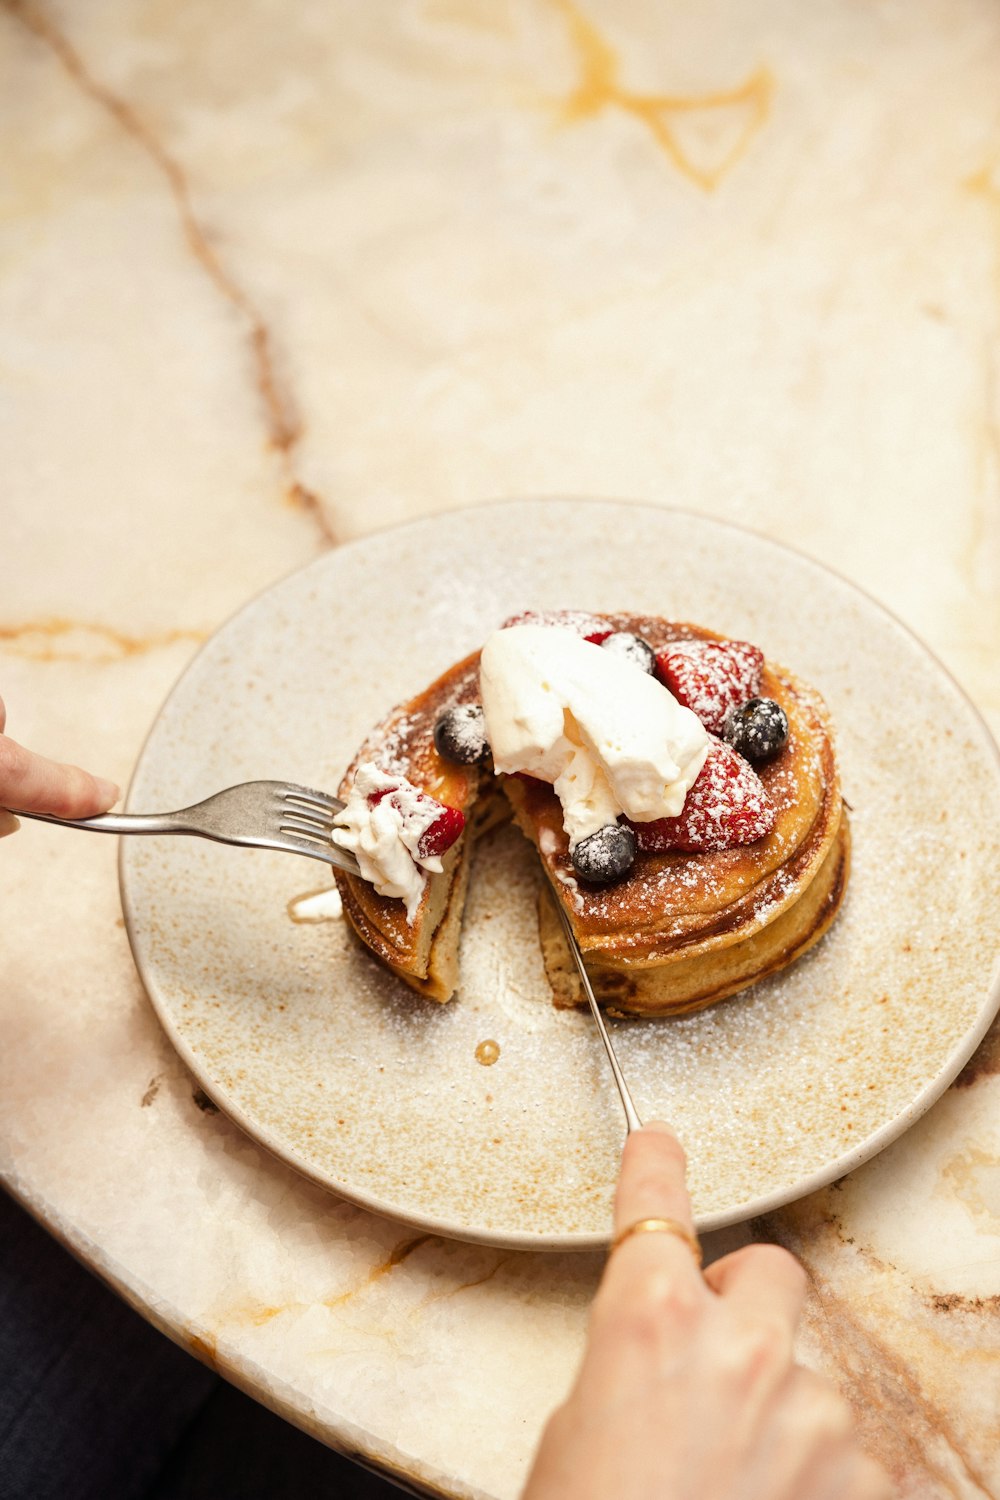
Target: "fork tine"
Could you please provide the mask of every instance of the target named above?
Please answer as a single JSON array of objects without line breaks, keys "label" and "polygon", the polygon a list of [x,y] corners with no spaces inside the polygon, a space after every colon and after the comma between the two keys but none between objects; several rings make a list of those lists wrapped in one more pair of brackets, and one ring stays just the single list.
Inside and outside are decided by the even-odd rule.
[{"label": "fork tine", "polygon": [[289,817],[281,819],[280,828],[281,832],[303,837],[326,844],[330,844],[329,831],[315,824]]},{"label": "fork tine", "polygon": [[355,858],[352,854],[333,845],[327,840],[319,840],[297,833],[282,831],[280,835],[280,842],[268,842],[265,847],[277,848],[289,852],[321,859],[327,864],[343,870],[360,878],[360,871]]},{"label": "fork tine", "polygon": [[294,784],[287,784],[284,788],[282,793],[283,799],[287,802],[300,802],[328,813],[335,813],[343,807],[343,802],[325,793]]},{"label": "fork tine", "polygon": [[296,805],[289,803],[280,811],[279,816],[282,820],[296,820],[301,822],[304,826],[322,833],[328,837],[331,832],[333,825],[331,816],[318,811],[302,808]]}]

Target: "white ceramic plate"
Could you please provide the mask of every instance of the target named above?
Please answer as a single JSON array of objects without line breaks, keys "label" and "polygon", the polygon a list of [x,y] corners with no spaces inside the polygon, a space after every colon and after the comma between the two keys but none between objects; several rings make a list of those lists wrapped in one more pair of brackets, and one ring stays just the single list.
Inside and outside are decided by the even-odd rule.
[{"label": "white ceramic plate", "polygon": [[[330,553],[253,600],[208,642],[170,695],[145,745],[128,799],[133,811],[181,807],[235,781],[276,777],[334,789],[363,734],[393,705],[419,690],[517,609],[568,607],[659,614],[752,640],[823,692],[836,720],[845,794],[853,808],[854,865],[846,901],[832,932],[796,966],[737,997],[686,1019],[616,1024],[613,1035],[642,1116],[670,1118],[687,1146],[697,1220],[708,1230],[766,1211],[829,1182],[886,1146],[936,1099],[973,1051],[997,1008],[995,834],[1000,819],[997,747],[971,704],[915,637],[864,594],[817,564],[759,537],[689,513],[601,501],[519,501],[452,513],[370,537]],[[624,1121],[590,1018],[553,1010],[538,952],[532,850],[512,829],[487,840],[477,857],[466,918],[460,994],[445,1008],[420,999],[380,968],[339,921],[294,924],[288,902],[329,881],[319,863],[179,838],[122,840],[123,904],[136,962],[163,1026],[204,1089],[256,1140],[336,1194],[436,1233],[518,1248],[593,1248],[605,1242]],[[491,1066],[481,1063],[486,1040],[500,1050]]]}]

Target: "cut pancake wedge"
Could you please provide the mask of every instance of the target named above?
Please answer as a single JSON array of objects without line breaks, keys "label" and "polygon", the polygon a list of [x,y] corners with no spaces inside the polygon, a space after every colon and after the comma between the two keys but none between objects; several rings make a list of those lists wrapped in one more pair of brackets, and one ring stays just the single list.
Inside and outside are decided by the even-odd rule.
[{"label": "cut pancake wedge", "polygon": [[466,816],[465,830],[443,858],[443,873],[428,875],[413,922],[408,921],[403,901],[380,896],[370,883],[336,870],[335,874],[346,917],[363,943],[411,988],[431,999],[444,1003],[452,997],[458,981],[458,950],[471,856],[476,837],[510,814],[492,773],[447,762],[438,753],[433,742],[434,721],[444,707],[478,700],[478,652],[455,665],[419,696],[394,710],[366,739],[342,780],[339,795],[347,796],[359,764],[370,760],[388,773],[403,775],[416,786],[448,806],[459,808]]}]

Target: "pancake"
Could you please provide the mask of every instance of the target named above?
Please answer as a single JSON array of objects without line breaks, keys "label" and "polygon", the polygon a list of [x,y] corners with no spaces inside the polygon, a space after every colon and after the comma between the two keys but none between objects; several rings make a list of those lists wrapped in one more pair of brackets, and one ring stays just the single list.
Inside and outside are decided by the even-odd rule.
[{"label": "pancake", "polygon": [[[596,996],[611,1015],[658,1017],[683,1014],[703,1008],[728,997],[792,963],[824,935],[836,916],[846,885],[850,864],[850,833],[847,819],[843,817],[825,858],[800,897],[775,918],[728,945],[645,968],[604,962],[588,955],[587,968]],[[548,887],[543,887],[539,900],[539,929],[543,959],[557,1008],[587,1005]]]},{"label": "pancake", "polygon": [[[381,897],[365,881],[337,872],[346,915],[363,942],[411,987],[437,1001],[449,1000],[457,982],[457,951],[471,850],[477,836],[507,815],[503,791],[520,829],[535,846],[547,877],[539,905],[540,940],[556,1006],[585,1004],[552,900],[559,900],[569,916],[600,1002],[617,1014],[664,1017],[704,1007],[789,964],[822,936],[837,913],[849,872],[850,836],[841,796],[829,718],[819,695],[778,665],[765,661],[759,695],[777,700],[789,719],[788,743],[773,760],[755,768],[777,813],[772,830],[755,842],[709,853],[640,853],[627,877],[610,886],[589,886],[575,876],[558,800],[549,784],[525,776],[495,777],[490,768],[456,766],[439,755],[433,744],[434,722],[444,707],[479,701],[478,652],[453,666],[419,696],[392,712],[365,742],[343,780],[343,796],[359,763],[369,759],[467,815],[466,830],[444,859],[444,873],[429,877],[413,922],[408,923],[402,901]],[[599,617],[608,629],[639,634],[657,650],[671,642],[725,639],[700,627],[627,613]]]},{"label": "pancake", "polygon": [[446,805],[462,810],[467,823],[458,841],[443,855],[443,873],[428,875],[412,924],[401,900],[380,896],[370,883],[335,869],[345,915],[363,943],[409,986],[430,999],[445,1003],[452,997],[458,981],[458,946],[472,849],[478,835],[510,815],[491,770],[457,765],[440,757],[433,743],[433,725],[442,708],[479,701],[478,652],[454,665],[421,694],[392,711],[369,735],[342,779],[338,796],[347,797],[359,765],[370,760],[387,773],[405,776],[415,786]]}]

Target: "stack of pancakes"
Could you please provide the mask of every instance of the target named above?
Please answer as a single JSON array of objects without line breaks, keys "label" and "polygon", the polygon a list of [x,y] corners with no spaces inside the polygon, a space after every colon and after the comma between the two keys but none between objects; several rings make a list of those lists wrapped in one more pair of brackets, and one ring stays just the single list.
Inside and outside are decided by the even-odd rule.
[{"label": "stack of pancakes", "polygon": [[[849,871],[850,831],[842,800],[828,715],[817,694],[775,664],[765,663],[759,695],[777,700],[789,718],[788,742],[774,759],[755,768],[777,813],[771,832],[752,843],[710,853],[640,853],[628,876],[611,886],[589,886],[574,873],[559,802],[550,785],[524,776],[495,777],[491,768],[458,766],[440,757],[433,743],[434,721],[449,706],[479,702],[478,653],[456,664],[420,695],[397,709],[368,737],[345,776],[340,795],[346,795],[358,765],[368,759],[466,814],[466,831],[444,858],[444,873],[429,877],[412,925],[401,901],[379,896],[365,881],[337,872],[345,913],[363,942],[414,990],[441,1002],[451,998],[458,980],[458,944],[472,848],[477,836],[511,814],[536,848],[547,878],[538,906],[542,950],[557,1006],[585,1004],[554,905],[560,900],[570,918],[599,1000],[615,1013],[644,1016],[675,1015],[707,1006],[788,965],[823,935],[839,909]],[[707,630],[650,617],[621,614],[601,617],[610,630],[635,632],[657,650],[673,641],[721,639]]]}]

